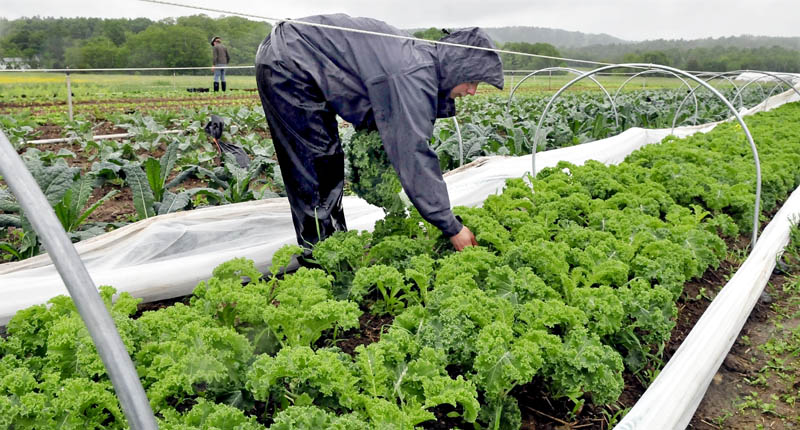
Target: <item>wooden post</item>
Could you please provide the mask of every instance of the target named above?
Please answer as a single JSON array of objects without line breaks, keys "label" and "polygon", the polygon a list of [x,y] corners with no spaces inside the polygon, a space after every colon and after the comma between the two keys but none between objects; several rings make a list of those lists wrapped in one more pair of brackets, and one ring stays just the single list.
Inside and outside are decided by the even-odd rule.
[{"label": "wooden post", "polygon": [[67,66],[66,78],[67,94],[68,107],[69,121],[72,122],[73,120],[73,112],[72,97],[71,88],[70,75],[68,69],[70,68]]}]

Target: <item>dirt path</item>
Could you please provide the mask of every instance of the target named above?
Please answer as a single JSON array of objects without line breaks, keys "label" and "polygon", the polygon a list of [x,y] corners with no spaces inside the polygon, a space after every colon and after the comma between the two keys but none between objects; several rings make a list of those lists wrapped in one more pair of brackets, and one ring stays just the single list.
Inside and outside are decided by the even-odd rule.
[{"label": "dirt path", "polygon": [[702,430],[719,429],[745,430],[762,429],[800,429],[800,406],[793,403],[800,395],[800,359],[800,291],[797,278],[800,274],[800,267],[791,265],[790,274],[773,274],[763,296],[753,311],[728,355],[714,378],[689,427]]}]

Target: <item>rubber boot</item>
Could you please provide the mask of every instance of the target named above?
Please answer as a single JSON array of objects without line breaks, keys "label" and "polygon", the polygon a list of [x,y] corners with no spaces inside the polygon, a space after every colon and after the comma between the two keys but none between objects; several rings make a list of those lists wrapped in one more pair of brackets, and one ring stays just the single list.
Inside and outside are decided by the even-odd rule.
[{"label": "rubber boot", "polygon": [[221,84],[222,91],[225,92],[226,90],[226,81],[222,81]]},{"label": "rubber boot", "polygon": [[214,92],[218,92],[219,90],[219,82],[214,82],[213,84],[214,88]]}]

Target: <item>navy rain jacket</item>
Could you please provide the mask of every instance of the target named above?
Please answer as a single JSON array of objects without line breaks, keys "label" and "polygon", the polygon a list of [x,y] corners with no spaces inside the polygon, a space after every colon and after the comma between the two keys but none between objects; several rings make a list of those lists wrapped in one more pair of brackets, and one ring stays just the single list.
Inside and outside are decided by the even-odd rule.
[{"label": "navy rain jacket", "polygon": [[[256,64],[278,65],[291,71],[305,82],[315,81],[333,111],[358,129],[377,128],[390,161],[397,172],[404,190],[421,215],[449,237],[458,233],[463,226],[453,215],[436,153],[429,146],[435,120],[455,115],[455,103],[448,96],[452,88],[463,82],[486,82],[502,90],[504,81],[501,59],[496,52],[443,45],[299,24],[286,21],[276,25],[257,53]],[[336,14],[301,18],[301,21],[407,36],[409,34],[378,20]],[[440,41],[490,48],[495,46],[485,33],[477,27],[454,31]],[[281,94],[287,102],[302,108],[305,94]],[[320,122],[309,126],[325,126]]]}]

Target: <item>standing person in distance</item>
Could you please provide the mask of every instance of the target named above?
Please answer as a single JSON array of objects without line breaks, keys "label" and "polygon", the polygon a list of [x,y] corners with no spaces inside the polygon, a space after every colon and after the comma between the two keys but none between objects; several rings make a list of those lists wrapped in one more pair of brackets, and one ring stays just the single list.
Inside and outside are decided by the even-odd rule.
[{"label": "standing person in distance", "polygon": [[225,71],[230,59],[227,49],[222,43],[221,37],[215,36],[211,40],[211,44],[213,53],[212,70],[214,73],[214,81],[213,85],[215,93],[219,91],[221,80],[221,87],[223,92],[226,91],[226,84]]},{"label": "standing person in distance", "polygon": [[[455,98],[474,94],[479,82],[486,82],[502,90],[504,81],[502,63],[497,52],[324,28],[285,21],[276,25],[259,47],[256,58],[256,81],[283,177],[299,245],[307,247],[346,227],[342,204],[344,180],[344,155],[338,131],[337,114],[353,125],[356,130],[378,130],[387,156],[397,173],[403,188],[424,219],[440,229],[458,251],[477,244],[474,234],[454,216],[437,155],[429,145],[435,120],[455,116]],[[306,17],[299,21],[405,36],[409,34],[378,20],[335,14]],[[440,41],[493,49],[494,44],[482,29],[470,28],[449,33]]]}]

